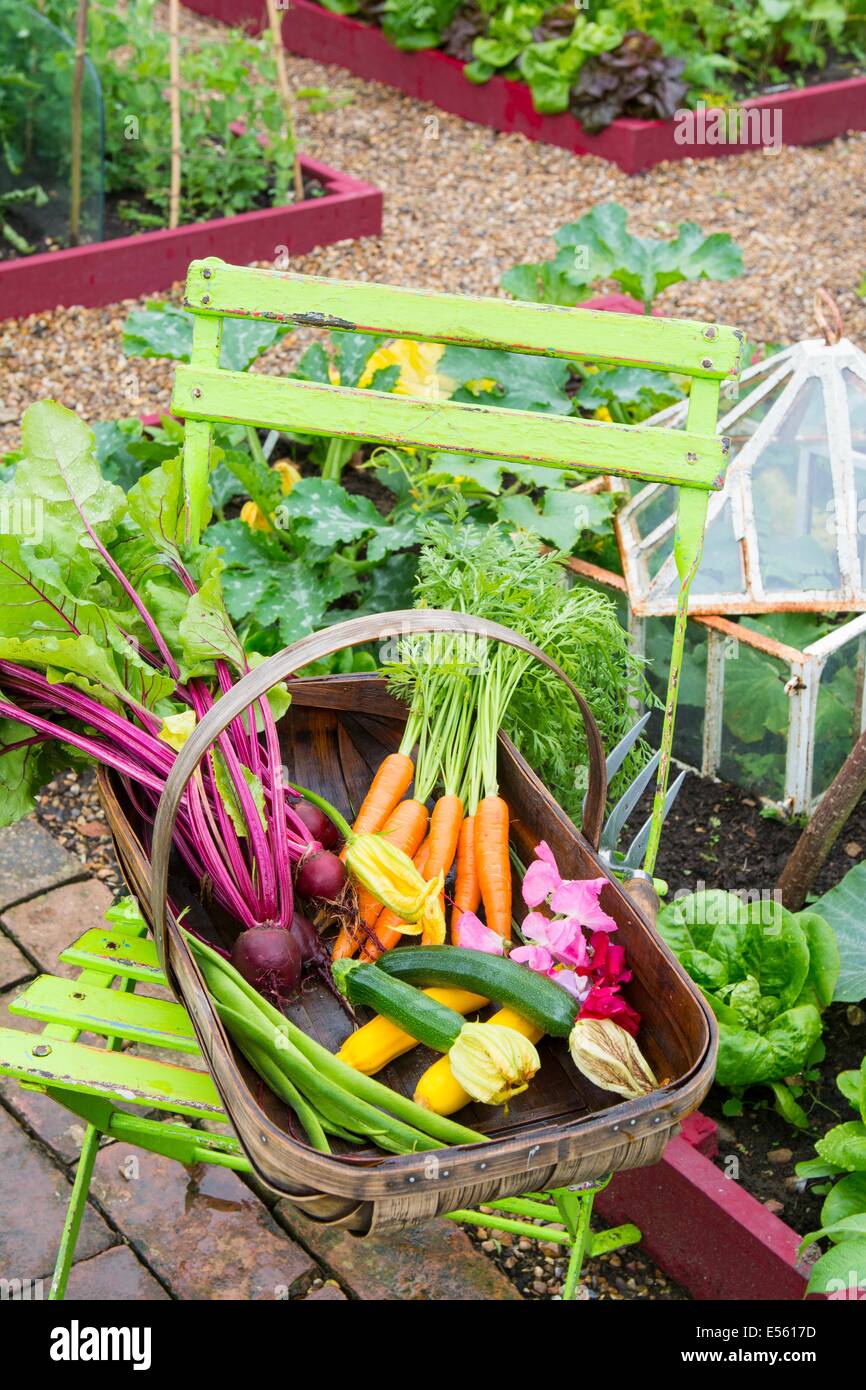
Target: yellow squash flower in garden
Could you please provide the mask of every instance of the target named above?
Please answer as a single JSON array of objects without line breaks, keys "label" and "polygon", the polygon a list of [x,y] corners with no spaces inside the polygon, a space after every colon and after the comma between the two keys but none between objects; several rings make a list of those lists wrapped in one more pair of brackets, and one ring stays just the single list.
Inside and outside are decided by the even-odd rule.
[{"label": "yellow squash flower in garden", "polygon": [[[267,516],[254,501],[249,500],[241,507],[240,518],[250,529],[268,532],[273,529]],[[272,466],[272,470],[280,476],[281,491],[284,496],[289,494],[293,488],[301,479],[301,473],[294,464],[287,460],[280,460]]]},{"label": "yellow squash flower in garden", "polygon": [[444,399],[454,390],[453,384],[438,374],[436,368],[445,350],[442,344],[395,340],[374,351],[367,361],[364,371],[358,383],[360,387],[369,387],[377,371],[396,365],[400,367],[400,374],[393,388],[394,393],[429,399]]}]

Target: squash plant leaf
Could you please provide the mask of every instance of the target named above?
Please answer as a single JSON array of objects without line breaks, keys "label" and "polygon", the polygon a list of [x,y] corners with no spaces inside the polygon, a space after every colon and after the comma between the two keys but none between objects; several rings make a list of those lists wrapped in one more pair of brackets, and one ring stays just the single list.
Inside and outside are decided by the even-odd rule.
[{"label": "squash plant leaf", "polygon": [[664,288],[681,281],[705,278],[721,280],[732,279],[743,272],[742,254],[728,233],[718,233],[708,236],[693,222],[682,223],[674,240],[640,237],[627,232],[627,210],[616,202],[596,206],[577,222],[561,228],[554,238],[561,250],[578,263],[590,284],[612,278],[623,290],[649,307]]},{"label": "squash plant leaf", "polygon": [[[145,309],[132,311],[124,323],[122,335],[122,351],[128,357],[159,358],[187,362],[191,359],[193,316],[185,310],[160,301],[149,301]],[[224,320],[221,341],[220,365],[230,370],[244,371],[268,348],[288,331],[287,326],[249,319],[229,319]]]},{"label": "squash plant leaf", "polygon": [[612,410],[621,406],[630,422],[637,422],[681,399],[684,394],[669,375],[640,368],[620,367],[591,374],[585,380],[574,399],[582,409],[593,412],[601,408]]},{"label": "squash plant leaf", "polygon": [[810,906],[811,910],[826,919],[834,931],[841,958],[841,966],[833,997],[837,1001],[857,1003],[866,996],[866,927],[864,923],[863,903],[866,899],[866,860],[853,866],[841,881]]},{"label": "squash plant leaf", "polygon": [[499,515],[512,524],[535,534],[545,541],[566,553],[570,553],[585,530],[602,535],[606,530],[616,502],[614,493],[588,494],[551,490],[545,494],[540,511],[526,494],[507,497],[499,504]]},{"label": "squash plant leaf", "polygon": [[549,303],[573,308],[592,296],[591,286],[585,282],[581,274],[557,261],[552,262],[519,264],[504,273],[500,281],[501,287],[516,299],[531,302]]},{"label": "squash plant leaf", "polygon": [[317,545],[330,548],[360,539],[365,533],[378,530],[385,521],[369,498],[349,494],[344,487],[332,480],[313,477],[302,479],[280,503],[280,518],[284,524],[288,521],[299,536]]},{"label": "squash plant leaf", "polygon": [[495,405],[509,409],[530,410],[545,413],[568,414],[573,407],[565,389],[570,369],[564,359],[547,358],[480,348],[448,346],[440,359],[438,370],[440,376],[453,384],[452,399],[458,402]]}]

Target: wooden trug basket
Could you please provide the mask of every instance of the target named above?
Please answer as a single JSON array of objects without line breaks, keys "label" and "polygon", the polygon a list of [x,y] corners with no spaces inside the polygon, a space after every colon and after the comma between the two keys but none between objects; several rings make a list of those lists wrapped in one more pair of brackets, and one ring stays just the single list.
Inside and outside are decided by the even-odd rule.
[{"label": "wooden trug basket", "polygon": [[[697,1108],[712,1082],[716,1047],[715,1023],[699,992],[636,904],[596,855],[606,795],[603,750],[595,721],[575,688],[549,658],[508,629],[457,614],[410,611],[351,620],[296,643],[252,671],[204,717],[178,757],[165,788],[154,827],[142,826],[117,776],[100,770],[99,789],[124,875],[155,935],[171,987],[188,1011],[227,1114],[258,1176],[269,1188],[288,1197],[314,1218],[366,1234],[401,1228],[458,1208],[472,1208],[497,1198],[578,1183],[657,1162],[681,1119]],[[468,1105],[458,1118],[489,1136],[491,1142],[411,1155],[386,1156],[375,1150],[321,1155],[292,1136],[285,1108],[270,1095],[237,1052],[214,1011],[203,981],[166,902],[188,909],[195,928],[215,941],[230,945],[237,928],[224,914],[205,909],[171,852],[171,831],[185,785],[220,730],[276,683],[312,661],[350,645],[398,633],[459,631],[501,639],[535,656],[564,678],[581,706],[587,738],[590,778],[584,831],[576,829],[505,735],[499,737],[499,786],[512,812],[512,845],[525,865],[542,838],[550,845],[565,878],[607,878],[601,904],[618,923],[617,941],[625,947],[633,978],[625,992],[642,1017],[640,1045],[663,1085],[648,1097],[625,1102],[592,1086],[575,1069],[563,1040],[541,1042],[542,1067],[528,1090],[504,1109]],[[399,745],[407,709],[390,697],[380,677],[363,675],[291,680],[292,703],[279,728],[290,779],[321,792],[351,820],[382,757]],[[310,980],[288,1012],[309,1034],[336,1051],[352,1025],[328,989]],[[433,1054],[419,1046],[380,1073],[380,1079],[409,1096]],[[524,909],[517,896],[514,911],[519,921]]]}]

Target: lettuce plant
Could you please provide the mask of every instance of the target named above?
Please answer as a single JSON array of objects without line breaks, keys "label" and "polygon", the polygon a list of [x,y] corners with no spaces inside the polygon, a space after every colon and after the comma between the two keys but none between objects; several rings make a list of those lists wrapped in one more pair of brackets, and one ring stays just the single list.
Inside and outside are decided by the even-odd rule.
[{"label": "lettuce plant", "polygon": [[799,1163],[796,1168],[797,1175],[803,1178],[836,1178],[822,1205],[820,1229],[807,1235],[802,1242],[800,1253],[819,1240],[827,1240],[828,1248],[811,1268],[807,1292],[812,1293],[850,1292],[866,1288],[866,1056],[859,1069],[841,1072],[837,1078],[837,1087],[858,1116],[833,1127],[816,1144],[817,1158]]},{"label": "lettuce plant", "polygon": [[759,1084],[771,1087],[780,1113],[794,1124],[805,1125],[805,1116],[786,1080],[804,1070],[822,1035],[822,1012],[832,1000],[841,963],[833,930],[818,914],[806,911],[794,915],[772,899],[745,903],[737,896],[717,889],[688,895],[665,906],[658,917],[658,929],[713,1008],[720,1032],[716,1081],[737,1094]]}]

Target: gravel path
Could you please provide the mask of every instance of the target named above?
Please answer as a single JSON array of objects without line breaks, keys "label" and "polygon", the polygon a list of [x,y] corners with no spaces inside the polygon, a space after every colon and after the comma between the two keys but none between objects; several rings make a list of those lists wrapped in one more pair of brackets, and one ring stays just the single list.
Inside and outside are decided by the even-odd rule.
[{"label": "gravel path", "polygon": [[[645,235],[671,235],[680,221],[692,219],[708,231],[729,231],[743,248],[747,274],[734,282],[681,284],[666,291],[659,302],[668,314],[709,316],[743,327],[756,342],[786,342],[812,332],[811,303],[814,288],[822,284],[837,298],[850,336],[866,339],[866,303],[855,292],[866,270],[863,190],[866,185],[866,133],[823,146],[663,166],[631,178],[607,163],[475,126],[340,70],[287,55],[292,86],[324,86],[354,95],[353,103],[333,112],[299,119],[301,145],[312,155],[383,188],[386,196],[383,237],[338,244],[296,259],[297,271],[480,294],[496,294],[500,275],[514,263],[551,256],[553,230],[604,200],[618,200],[629,209],[632,230]],[[17,445],[20,414],[32,399],[50,395],[94,419],[165,409],[169,399],[171,368],[166,362],[129,361],[120,352],[120,329],[131,303],[94,310],[67,309],[0,324],[0,449]],[[185,29],[218,39],[219,29],[185,12]],[[267,356],[270,372],[294,354],[286,341]]]}]

